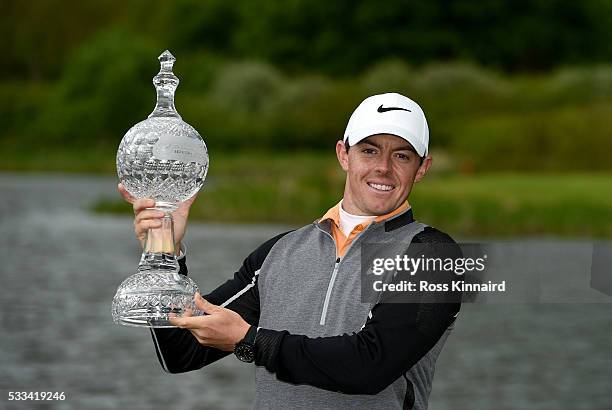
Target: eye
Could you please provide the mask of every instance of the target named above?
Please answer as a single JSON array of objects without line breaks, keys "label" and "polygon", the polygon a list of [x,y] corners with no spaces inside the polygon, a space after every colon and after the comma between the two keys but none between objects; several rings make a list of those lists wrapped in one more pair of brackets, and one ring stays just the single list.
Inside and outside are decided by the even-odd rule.
[{"label": "eye", "polygon": [[376,150],[372,148],[363,148],[361,152],[367,155],[371,155],[376,153]]},{"label": "eye", "polygon": [[408,154],[399,152],[397,154],[396,152],[396,157],[401,160],[404,161],[409,161],[411,158]]}]

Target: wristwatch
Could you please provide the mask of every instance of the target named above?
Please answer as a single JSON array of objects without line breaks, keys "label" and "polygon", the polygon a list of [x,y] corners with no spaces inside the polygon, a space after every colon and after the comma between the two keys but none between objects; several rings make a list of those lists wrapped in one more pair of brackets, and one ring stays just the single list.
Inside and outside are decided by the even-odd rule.
[{"label": "wristwatch", "polygon": [[257,327],[251,325],[244,338],[236,344],[234,349],[234,353],[238,359],[244,362],[250,363],[255,360],[255,340],[257,332]]}]

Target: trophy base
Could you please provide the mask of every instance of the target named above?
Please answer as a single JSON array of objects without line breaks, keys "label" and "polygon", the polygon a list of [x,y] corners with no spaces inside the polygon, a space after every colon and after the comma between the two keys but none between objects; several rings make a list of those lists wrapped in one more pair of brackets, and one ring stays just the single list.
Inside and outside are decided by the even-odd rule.
[{"label": "trophy base", "polygon": [[[174,328],[178,327],[172,323],[170,319],[183,316],[185,312],[180,309],[170,309],[171,312],[154,311],[145,309],[133,309],[133,310],[122,312],[122,314],[114,319],[116,323],[126,326],[136,327],[159,328]],[[190,312],[188,316],[196,316],[195,312]]]},{"label": "trophy base", "polygon": [[203,314],[195,307],[194,295],[198,290],[196,285],[190,278],[176,273],[154,272],[138,272],[125,280],[119,287],[112,303],[112,315],[114,322],[122,325],[135,327],[166,328],[177,327],[171,323],[169,319],[184,316],[198,316]]}]

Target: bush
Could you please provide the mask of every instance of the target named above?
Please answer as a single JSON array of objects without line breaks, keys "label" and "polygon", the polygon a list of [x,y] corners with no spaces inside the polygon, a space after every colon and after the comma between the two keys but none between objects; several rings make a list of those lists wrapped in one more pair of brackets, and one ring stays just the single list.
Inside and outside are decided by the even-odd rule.
[{"label": "bush", "polygon": [[214,82],[225,67],[227,62],[217,56],[206,51],[183,55],[174,55],[177,59],[174,71],[181,81],[177,93],[177,99],[181,98],[183,95],[197,93],[201,94],[209,92]]},{"label": "bush", "polygon": [[511,88],[503,78],[488,70],[467,63],[448,63],[428,66],[419,71],[415,79],[416,86],[415,91],[415,97],[420,99],[425,104],[431,108],[427,111],[435,115],[443,116],[447,118],[463,115],[476,115],[486,113],[504,108],[506,99],[510,96]]},{"label": "bush", "polygon": [[320,148],[331,149],[337,140],[342,138],[344,128],[350,114],[362,98],[363,92],[352,82],[330,81],[324,78],[308,76],[287,80],[279,73],[262,64],[243,63],[234,65],[223,71],[205,96],[191,95],[188,104],[183,104],[186,108],[184,118],[195,121],[192,125],[208,136],[211,146],[227,149],[269,149],[278,150],[302,148],[316,149]]},{"label": "bush", "polygon": [[393,91],[402,93],[408,96],[414,96],[418,91],[416,86],[417,80],[415,70],[411,69],[403,60],[393,59],[381,62],[373,66],[363,73],[361,82],[364,89],[370,95],[383,93]]},{"label": "bush", "polygon": [[247,114],[255,114],[265,112],[271,102],[276,98],[283,86],[284,80],[281,74],[275,68],[260,62],[244,62],[228,64],[220,73],[211,88],[211,97],[221,106],[232,111]]},{"label": "bush", "polygon": [[91,143],[93,138],[117,142],[133,124],[145,118],[155,105],[155,91],[151,82],[153,77],[159,70],[159,64],[154,58],[164,50],[157,50],[148,44],[118,30],[112,30],[98,36],[84,47],[78,49],[72,56],[47,106],[44,107],[41,117],[34,123],[34,132],[57,142]]},{"label": "bush", "polygon": [[18,82],[0,84],[0,118],[2,118],[2,125],[0,128],[0,137],[9,136],[27,137],[27,132],[26,125],[31,123],[34,119],[40,116],[41,109],[45,106],[49,98],[51,87],[45,84]]},{"label": "bush", "polygon": [[539,111],[528,114],[522,113],[500,114],[472,121],[459,130],[458,137],[453,140],[451,146],[452,151],[463,161],[464,169],[473,169],[482,171],[495,170],[513,170],[517,171],[536,170],[556,171],[601,170],[610,169],[611,165],[609,154],[612,149],[612,141],[609,137],[608,119],[612,114],[612,104],[604,104],[596,106],[569,107],[546,111]]},{"label": "bush", "polygon": [[291,88],[282,96],[274,112],[271,129],[274,146],[284,146],[288,148],[301,148],[332,149],[338,139],[342,139],[345,127],[351,113],[362,99],[363,95],[359,87],[350,81],[339,81],[333,82],[311,77],[296,80]]},{"label": "bush", "polygon": [[583,67],[565,68],[558,71],[549,77],[545,83],[545,92],[548,96],[551,103],[560,104],[560,103],[569,104],[583,103],[603,101],[608,101],[612,95],[612,66],[601,65],[592,67]]},{"label": "bush", "polygon": [[269,141],[270,137],[269,128],[270,107],[277,97],[284,85],[284,77],[272,67],[258,62],[237,62],[227,64],[216,70],[215,75],[211,80],[207,93],[188,94],[185,104],[181,103],[180,109],[184,119],[189,122],[200,131],[211,150],[216,149],[233,150],[250,147],[270,147]]}]

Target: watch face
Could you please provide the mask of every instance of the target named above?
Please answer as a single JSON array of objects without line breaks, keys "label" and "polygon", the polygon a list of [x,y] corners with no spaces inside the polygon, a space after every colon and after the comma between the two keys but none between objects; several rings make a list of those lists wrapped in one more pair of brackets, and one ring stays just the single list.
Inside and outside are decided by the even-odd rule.
[{"label": "watch face", "polygon": [[246,343],[238,343],[235,348],[234,352],[238,359],[244,362],[250,363],[254,361],[254,352],[253,345]]}]

